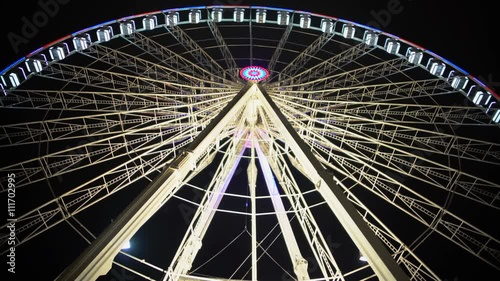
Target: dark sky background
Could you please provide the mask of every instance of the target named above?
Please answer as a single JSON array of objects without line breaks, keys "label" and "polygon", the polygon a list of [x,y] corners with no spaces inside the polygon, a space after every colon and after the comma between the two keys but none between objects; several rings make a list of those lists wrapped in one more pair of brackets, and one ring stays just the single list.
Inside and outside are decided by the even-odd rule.
[{"label": "dark sky background", "polygon": [[[359,0],[337,1],[302,0],[298,1],[253,1],[231,0],[197,1],[192,0],[180,1],[150,0],[146,1],[118,0],[60,0],[18,1],[9,2],[10,8],[3,7],[2,27],[0,35],[0,69],[3,69],[19,58],[42,46],[78,30],[110,20],[134,14],[171,8],[199,5],[227,4],[258,5],[280,7],[328,15],[378,27],[380,29],[415,43],[445,58],[477,77],[498,93],[500,89],[500,75],[498,54],[499,48],[492,42],[499,33],[497,19],[498,13],[493,7],[493,1],[481,1],[477,0],[470,4],[447,0],[440,1],[396,0],[385,0],[363,1]],[[34,30],[26,34],[26,21],[32,22],[43,11],[41,3],[58,3],[56,11]],[[450,273],[449,281],[464,281],[470,279],[456,278]],[[24,41],[16,46],[11,40],[16,36]],[[116,275],[101,281],[122,281]],[[26,265],[22,265],[21,270],[27,270]],[[128,280],[125,274],[121,279]]]}]

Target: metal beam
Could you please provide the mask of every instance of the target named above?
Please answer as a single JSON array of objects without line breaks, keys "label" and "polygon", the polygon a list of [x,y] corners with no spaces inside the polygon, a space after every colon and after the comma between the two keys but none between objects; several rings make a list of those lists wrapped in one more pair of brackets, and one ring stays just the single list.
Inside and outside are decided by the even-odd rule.
[{"label": "metal beam", "polygon": [[250,194],[251,198],[251,247],[252,251],[251,256],[251,264],[252,262],[251,270],[252,272],[251,277],[252,281],[257,281],[257,262],[258,258],[257,249],[257,237],[256,206],[256,194],[257,172],[257,168],[255,162],[255,151],[253,133],[252,131],[252,135],[251,144],[252,142],[251,152],[250,163],[247,170],[247,174],[248,178]]},{"label": "metal beam", "polygon": [[238,67],[232,55],[232,54],[224,40],[224,38],[221,33],[217,26],[217,24],[212,20],[207,20],[207,23],[217,43],[219,48],[228,68],[227,72],[230,74],[233,81],[237,80],[239,75],[238,74]]},{"label": "metal beam", "polygon": [[201,248],[203,239],[210,224],[232,178],[240,161],[245,149],[242,139],[235,138],[230,145],[231,149],[234,154],[226,154],[225,158],[219,166],[217,173],[212,180],[211,186],[207,190],[203,200],[198,209],[188,229],[188,231],[176,254],[171,266],[172,270],[172,274],[165,276],[164,280],[182,280],[178,278],[188,273],[197,254]]},{"label": "metal beam", "polygon": [[258,140],[253,143],[258,156],[260,166],[265,179],[266,183],[275,211],[282,234],[285,240],[291,261],[294,267],[294,271],[297,277],[297,280],[309,280],[310,278],[307,271],[308,263],[306,259],[302,255],[292,228],[279,192],[271,170],[271,167],[266,157],[260,147]]}]

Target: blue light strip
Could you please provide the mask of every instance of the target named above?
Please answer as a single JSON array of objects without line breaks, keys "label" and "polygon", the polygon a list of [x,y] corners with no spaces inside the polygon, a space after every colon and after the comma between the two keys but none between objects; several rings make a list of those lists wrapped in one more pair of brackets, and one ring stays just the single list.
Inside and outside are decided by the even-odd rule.
[{"label": "blue light strip", "polygon": [[262,9],[278,11],[284,11],[291,12],[295,12],[295,11],[291,9],[281,8],[272,7],[260,6],[251,6],[251,8]]},{"label": "blue light strip", "polygon": [[442,57],[429,50],[426,50],[426,52],[442,61],[456,69],[461,72],[465,74],[465,75],[469,75],[469,73],[464,70],[451,62],[449,60],[445,59]]},{"label": "blue light strip", "polygon": [[486,89],[496,97],[500,97],[486,85],[471,75],[461,67],[427,49],[392,34],[387,33],[373,27],[347,20],[325,15],[299,10],[295,10],[277,7],[245,5],[212,5],[210,6],[194,6],[168,9],[157,11],[138,14],[108,21],[80,30],[43,46],[33,51],[26,56],[21,58],[10,65],[0,72],[0,75],[4,75],[8,71],[15,66],[23,62],[27,58],[39,53],[47,48],[74,36],[105,26],[118,22],[122,20],[137,18],[148,15],[161,14],[161,13],[191,10],[195,9],[232,8],[241,8],[260,9],[276,11],[284,11],[294,13],[300,13],[318,17],[336,20],[341,22],[354,24],[355,26],[378,32],[382,34],[399,40],[424,51],[428,54],[442,61],[456,70],[470,77],[477,84]]},{"label": "blue light strip", "polygon": [[27,57],[30,57],[36,54],[45,48],[41,47],[37,49],[28,54]]},{"label": "blue light strip", "polygon": [[18,64],[24,61],[25,59],[25,57],[23,57],[21,58],[15,62],[10,65],[0,72],[0,76],[1,75],[5,74],[8,70],[12,68]]},{"label": "blue light strip", "polygon": [[353,22],[354,25],[363,27],[364,28],[370,30],[375,31],[379,33],[383,33],[384,32],[380,30],[373,27],[371,27],[367,25],[356,23]]}]

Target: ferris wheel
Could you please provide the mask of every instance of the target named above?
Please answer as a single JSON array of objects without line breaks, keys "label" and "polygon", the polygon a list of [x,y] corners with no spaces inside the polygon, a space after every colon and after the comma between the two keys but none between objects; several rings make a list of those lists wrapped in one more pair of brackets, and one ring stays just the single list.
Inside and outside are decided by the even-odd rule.
[{"label": "ferris wheel", "polygon": [[397,36],[344,19],[307,12],[272,7],[220,5],[169,9],[117,19],[81,30],[33,51],[0,72],[0,188],[9,216],[2,226],[1,253],[12,260],[48,258],[53,270],[35,273],[56,280],[110,280],[118,270],[132,280],[442,280],[441,272],[455,268],[478,276],[485,267],[500,275],[500,233],[495,225],[500,209],[500,182],[495,172],[500,166],[500,97],[470,74],[437,54]]}]

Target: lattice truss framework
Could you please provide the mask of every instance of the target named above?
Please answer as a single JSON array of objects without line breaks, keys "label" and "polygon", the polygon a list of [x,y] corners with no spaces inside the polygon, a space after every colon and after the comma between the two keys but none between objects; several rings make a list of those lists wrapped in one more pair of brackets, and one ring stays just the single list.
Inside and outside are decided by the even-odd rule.
[{"label": "lattice truss framework", "polygon": [[[27,60],[22,84],[13,69],[2,74],[0,151],[17,153],[0,161],[0,195],[7,201],[15,174],[15,194],[19,201],[29,197],[25,204],[16,204],[15,245],[22,249],[65,227],[88,246],[81,246],[82,255],[61,274],[72,280],[95,280],[114,264],[148,280],[208,280],[194,270],[209,237],[211,223],[222,213],[250,222],[244,233],[248,238],[247,272],[238,278],[255,280],[266,272],[257,270],[262,257],[273,257],[259,232],[259,218],[273,218],[288,264],[285,276],[299,280],[366,280],[377,277],[386,280],[442,280],[423,256],[436,236],[492,267],[500,270],[500,234],[491,225],[500,210],[499,182],[493,173],[500,165],[497,96],[455,69],[441,72],[434,57],[425,65],[414,56],[429,56],[410,45],[404,54],[396,39],[341,20],[285,10],[268,10],[268,20],[262,20],[262,9],[208,7],[204,10],[161,11],[166,21],[158,23],[157,14],[144,15],[134,21],[118,21],[111,26],[122,32],[100,41],[79,41],[89,30],[53,46],[63,48],[64,59],[48,49]],[[154,264],[120,249],[124,242],[133,238],[156,213],[177,202],[192,206],[193,211],[167,264]],[[345,263],[328,239],[345,234],[354,250],[351,258],[361,253],[369,263]],[[101,212],[123,193],[129,194],[122,203],[123,212],[113,211],[114,221],[108,226],[91,224],[93,209]],[[242,81],[238,70],[250,62],[266,65],[271,77],[259,83]],[[2,226],[1,249],[3,255],[10,251],[8,222]],[[246,169],[243,192],[234,191],[233,182],[242,166]],[[223,203],[232,199],[247,201],[244,210]],[[332,230],[323,218],[326,210],[339,229]],[[370,34],[387,40],[385,44],[372,43]],[[267,202],[268,211],[259,210],[259,202]],[[200,194],[196,200],[189,197],[185,190]],[[143,30],[135,26],[141,19],[144,24]],[[229,274],[215,280],[236,278]],[[210,168],[213,172],[207,180],[205,173]],[[74,50],[69,50],[67,42],[74,43]],[[102,35],[107,26],[95,32]],[[223,13],[226,8],[235,18]]]}]

